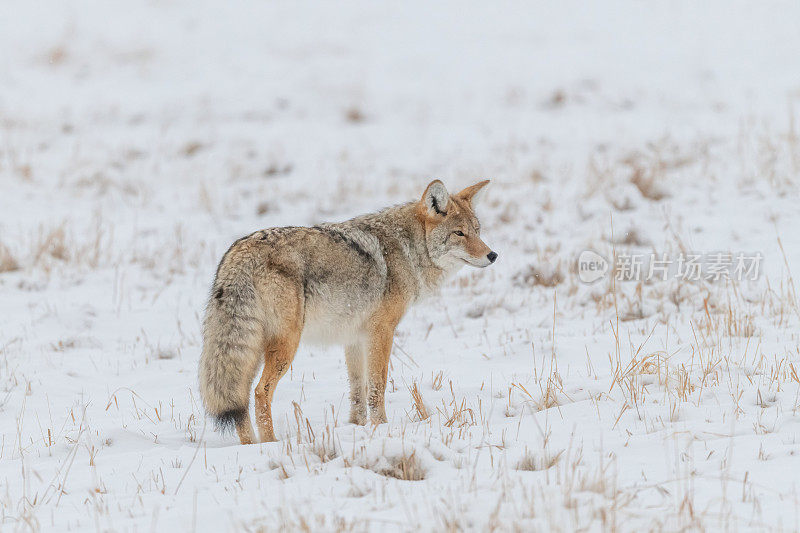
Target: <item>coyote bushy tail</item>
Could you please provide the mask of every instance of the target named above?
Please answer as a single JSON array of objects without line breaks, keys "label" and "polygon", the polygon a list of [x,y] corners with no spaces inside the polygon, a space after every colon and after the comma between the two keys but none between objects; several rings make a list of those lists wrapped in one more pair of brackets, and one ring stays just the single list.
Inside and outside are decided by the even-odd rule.
[{"label": "coyote bushy tail", "polygon": [[205,408],[214,419],[218,429],[225,430],[232,429],[245,421],[248,417],[250,389],[261,361],[259,354],[263,346],[264,324],[260,317],[260,303],[251,277],[239,274],[235,280],[220,280],[218,275],[213,286],[204,321],[204,342],[199,367],[199,386]]}]

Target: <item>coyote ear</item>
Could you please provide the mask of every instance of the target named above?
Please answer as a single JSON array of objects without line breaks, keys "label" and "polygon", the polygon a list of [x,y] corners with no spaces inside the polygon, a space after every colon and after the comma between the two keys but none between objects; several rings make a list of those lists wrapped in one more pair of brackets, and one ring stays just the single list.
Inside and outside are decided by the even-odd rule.
[{"label": "coyote ear", "polygon": [[458,193],[456,196],[468,202],[473,207],[479,202],[480,202],[486,191],[486,185],[488,185],[491,180],[485,180],[466,188]]},{"label": "coyote ear", "polygon": [[427,187],[422,198],[422,203],[426,208],[429,216],[441,216],[446,215],[449,199],[449,194],[443,183],[439,180],[433,180]]}]

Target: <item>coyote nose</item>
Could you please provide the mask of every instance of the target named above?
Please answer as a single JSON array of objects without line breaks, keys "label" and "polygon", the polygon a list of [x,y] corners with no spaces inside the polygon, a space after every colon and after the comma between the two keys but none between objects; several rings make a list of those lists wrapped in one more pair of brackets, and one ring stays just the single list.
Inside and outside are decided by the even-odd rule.
[{"label": "coyote nose", "polygon": [[491,263],[494,263],[498,256],[498,254],[493,251],[487,255],[487,257]]}]

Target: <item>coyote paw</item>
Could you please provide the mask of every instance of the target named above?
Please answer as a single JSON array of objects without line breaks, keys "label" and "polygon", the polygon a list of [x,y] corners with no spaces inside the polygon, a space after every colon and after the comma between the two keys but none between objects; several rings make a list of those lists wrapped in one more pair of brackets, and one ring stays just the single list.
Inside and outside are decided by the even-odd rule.
[{"label": "coyote paw", "polygon": [[381,410],[381,412],[376,413],[372,413],[370,418],[373,425],[377,425],[389,422],[388,421],[385,411]]},{"label": "coyote paw", "polygon": [[367,420],[366,412],[360,411],[362,412],[351,411],[349,421],[350,423],[358,425],[365,425]]}]

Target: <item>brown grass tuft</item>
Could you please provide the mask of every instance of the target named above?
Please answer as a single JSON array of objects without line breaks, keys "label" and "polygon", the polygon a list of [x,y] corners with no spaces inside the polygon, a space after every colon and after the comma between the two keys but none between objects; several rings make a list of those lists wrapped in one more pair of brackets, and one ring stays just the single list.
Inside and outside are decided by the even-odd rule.
[{"label": "brown grass tuft", "polygon": [[186,157],[191,157],[193,156],[205,148],[205,146],[203,143],[196,141],[190,141],[181,149],[181,153]]},{"label": "brown grass tuft", "polygon": [[661,189],[657,182],[658,177],[663,176],[661,172],[649,171],[640,166],[634,166],[632,174],[629,180],[639,191],[644,198],[654,201],[661,201],[669,196],[666,192]]},{"label": "brown grass tuft", "polygon": [[366,118],[364,113],[356,106],[352,106],[345,111],[345,118],[348,122],[353,123],[360,123],[364,122]]},{"label": "brown grass tuft", "polygon": [[49,257],[63,261],[69,260],[70,255],[65,232],[63,227],[59,227],[53,229],[46,233],[43,233],[35,247],[34,254],[34,263],[38,263],[43,259]]},{"label": "brown grass tuft", "polygon": [[20,266],[7,247],[0,242],[0,273],[13,271],[18,270]]},{"label": "brown grass tuft", "polygon": [[567,96],[564,90],[558,89],[553,92],[543,104],[543,107],[547,109],[557,109],[562,107],[566,104],[567,100]]},{"label": "brown grass tuft", "polygon": [[269,202],[262,202],[257,205],[256,213],[260,216],[262,216],[274,211],[275,211],[274,205]]},{"label": "brown grass tuft", "polygon": [[643,247],[651,244],[650,240],[639,231],[639,229],[634,226],[632,226],[628,229],[620,234],[615,235],[613,243],[617,245],[636,246]]},{"label": "brown grass tuft", "polygon": [[516,469],[522,471],[541,471],[546,470],[556,465],[560,459],[561,455],[563,454],[563,450],[555,454],[546,453],[540,456],[538,456],[526,449],[525,454],[516,465]]},{"label": "brown grass tuft", "polygon": [[58,45],[60,46],[55,46],[48,51],[47,56],[47,62],[51,65],[58,65],[62,64],[67,60],[68,56],[67,49],[62,45]]},{"label": "brown grass tuft", "polygon": [[554,267],[546,268],[536,265],[529,265],[528,268],[519,272],[514,276],[513,281],[517,286],[533,286],[554,287],[562,283],[566,279],[559,263]]},{"label": "brown grass tuft", "polygon": [[390,466],[374,470],[378,473],[384,476],[405,481],[418,481],[424,479],[426,473],[416,456],[414,451],[409,455],[405,455],[389,459]]},{"label": "brown grass tuft", "polygon": [[424,403],[422,396],[417,383],[415,381],[410,388],[411,397],[413,401],[414,411],[418,420],[425,420],[429,418],[430,414],[427,408]]},{"label": "brown grass tuft", "polygon": [[444,372],[440,370],[438,373],[433,376],[432,381],[431,388],[435,391],[441,390],[443,382]]}]

